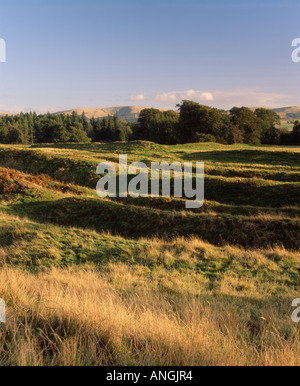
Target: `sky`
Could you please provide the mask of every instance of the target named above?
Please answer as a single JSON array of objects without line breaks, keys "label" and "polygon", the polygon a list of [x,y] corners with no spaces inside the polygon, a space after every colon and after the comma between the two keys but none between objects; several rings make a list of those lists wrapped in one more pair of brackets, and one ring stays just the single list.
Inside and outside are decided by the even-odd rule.
[{"label": "sky", "polygon": [[11,112],[27,111],[50,112],[76,108],[96,108],[113,106],[134,105],[173,108],[185,98],[207,105],[227,109],[236,106],[252,106],[275,107],[295,105],[300,106],[300,64],[292,61],[292,41],[300,36],[300,4],[298,0],[128,0],[0,0],[0,38],[6,41],[6,63],[0,63],[0,111]]}]

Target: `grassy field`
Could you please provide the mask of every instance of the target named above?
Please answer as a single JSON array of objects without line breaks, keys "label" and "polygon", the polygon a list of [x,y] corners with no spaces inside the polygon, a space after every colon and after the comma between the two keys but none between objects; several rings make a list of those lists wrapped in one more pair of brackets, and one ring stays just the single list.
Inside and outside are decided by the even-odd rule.
[{"label": "grassy field", "polygon": [[[292,300],[300,297],[300,148],[260,147],[241,145],[196,144],[165,146],[147,142],[118,143],[68,144],[32,146],[0,146],[0,297],[7,302],[7,323],[0,326],[0,365],[300,365],[300,326],[292,322]],[[118,163],[119,154],[128,153],[128,162],[143,161],[149,166],[152,161],[205,161],[205,205],[199,210],[185,210],[185,200],[172,198],[98,199],[95,190],[97,180],[96,167],[103,160]]]}]

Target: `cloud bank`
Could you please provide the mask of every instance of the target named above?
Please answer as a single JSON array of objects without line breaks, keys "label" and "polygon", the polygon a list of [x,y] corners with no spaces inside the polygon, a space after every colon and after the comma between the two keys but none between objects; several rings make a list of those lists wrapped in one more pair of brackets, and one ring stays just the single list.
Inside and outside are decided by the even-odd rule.
[{"label": "cloud bank", "polygon": [[[124,105],[130,101],[133,104],[141,104],[148,106],[166,109],[174,109],[177,104],[184,100],[192,100],[196,102],[210,106],[227,110],[235,106],[259,107],[274,108],[299,105],[296,96],[278,93],[270,93],[262,91],[254,88],[245,89],[225,90],[196,90],[192,89],[180,91],[160,92],[151,94],[141,93],[135,95],[131,95],[128,99],[124,99]],[[94,108],[94,106],[79,106],[75,107],[61,106],[22,106],[0,105],[0,112],[14,113],[27,112],[36,112],[40,114],[49,112],[52,113],[60,111],[69,110],[73,108]]]},{"label": "cloud bank", "polygon": [[148,96],[145,94],[132,95],[130,98],[131,101],[147,101],[149,105],[157,105],[166,108],[174,108],[175,105],[186,99],[218,108],[229,109],[234,106],[240,107],[241,106],[274,108],[281,107],[293,104],[293,97],[287,94],[273,93],[269,93],[256,89],[217,90],[212,91],[195,90],[191,89],[189,90],[157,93]]}]

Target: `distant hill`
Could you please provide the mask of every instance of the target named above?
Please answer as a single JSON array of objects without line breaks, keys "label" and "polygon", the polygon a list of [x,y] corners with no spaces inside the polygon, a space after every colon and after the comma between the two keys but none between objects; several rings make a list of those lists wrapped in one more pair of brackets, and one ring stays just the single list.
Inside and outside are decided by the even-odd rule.
[{"label": "distant hill", "polygon": [[281,118],[281,129],[290,130],[294,129],[293,128],[295,120],[300,120],[300,107],[296,106],[288,106],[290,107],[285,107],[281,108],[273,109]]},{"label": "distant hill", "polygon": [[112,115],[118,114],[119,118],[129,122],[133,122],[137,120],[139,116],[141,111],[147,107],[141,106],[115,106],[117,107],[99,108],[92,109],[90,108],[83,108],[58,112],[56,114],[64,114],[71,115],[73,111],[80,115],[84,112],[87,118],[91,119],[92,118],[103,118]]},{"label": "distant hill", "polygon": [[[117,113],[120,119],[130,122],[134,122],[137,121],[141,111],[147,107],[141,106],[131,105],[133,106],[119,106],[103,108],[82,108],[71,110],[67,110],[58,112],[55,114],[64,114],[71,115],[73,111],[80,115],[84,112],[88,119],[95,118],[103,118]],[[296,106],[290,106],[286,107],[271,109],[280,115],[282,122],[281,129],[286,129],[290,130],[293,128],[293,124],[296,120],[300,120],[300,107]],[[14,115],[9,113],[4,112],[0,112],[0,116],[7,115]],[[254,107],[250,109],[253,110],[257,109]]]},{"label": "distant hill", "polygon": [[[117,107],[99,108],[92,109],[90,108],[83,108],[58,112],[57,114],[61,113],[71,115],[73,110],[80,115],[84,112],[89,119],[93,118],[103,118],[117,113],[120,119],[130,122],[133,122],[137,120],[139,116],[141,111],[147,107],[144,106],[115,106]],[[294,121],[298,119],[300,120],[300,107],[294,106],[286,107],[271,109],[281,116],[282,124],[282,128],[292,129]],[[252,108],[250,109],[254,110],[257,108]]]},{"label": "distant hill", "polygon": [[[288,106],[290,107],[286,107],[271,109],[274,111],[279,115],[281,119],[281,123],[282,123],[280,127],[282,129],[292,130],[294,122],[297,120],[300,120],[300,107],[296,106]],[[252,108],[250,109],[254,111],[257,108]]]},{"label": "distant hill", "polygon": [[290,123],[293,123],[294,121],[299,119],[300,121],[300,107],[294,106],[290,106],[292,107],[288,107],[273,109],[276,113],[280,115],[281,119],[286,121],[290,121]]}]

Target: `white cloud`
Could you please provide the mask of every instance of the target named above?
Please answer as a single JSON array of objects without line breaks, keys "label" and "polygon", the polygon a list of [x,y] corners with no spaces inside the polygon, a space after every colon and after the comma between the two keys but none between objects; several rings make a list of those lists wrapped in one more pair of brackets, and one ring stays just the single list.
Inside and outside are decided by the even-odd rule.
[{"label": "white cloud", "polygon": [[162,102],[172,102],[177,103],[183,100],[188,99],[192,99],[196,101],[200,101],[205,102],[214,100],[214,98],[213,94],[209,92],[197,91],[190,89],[191,90],[183,91],[179,91],[164,93],[159,93],[154,95],[154,100]]},{"label": "white cloud", "polygon": [[139,94],[135,95],[132,95],[130,98],[131,101],[145,101],[147,99],[145,95],[143,94]]}]

